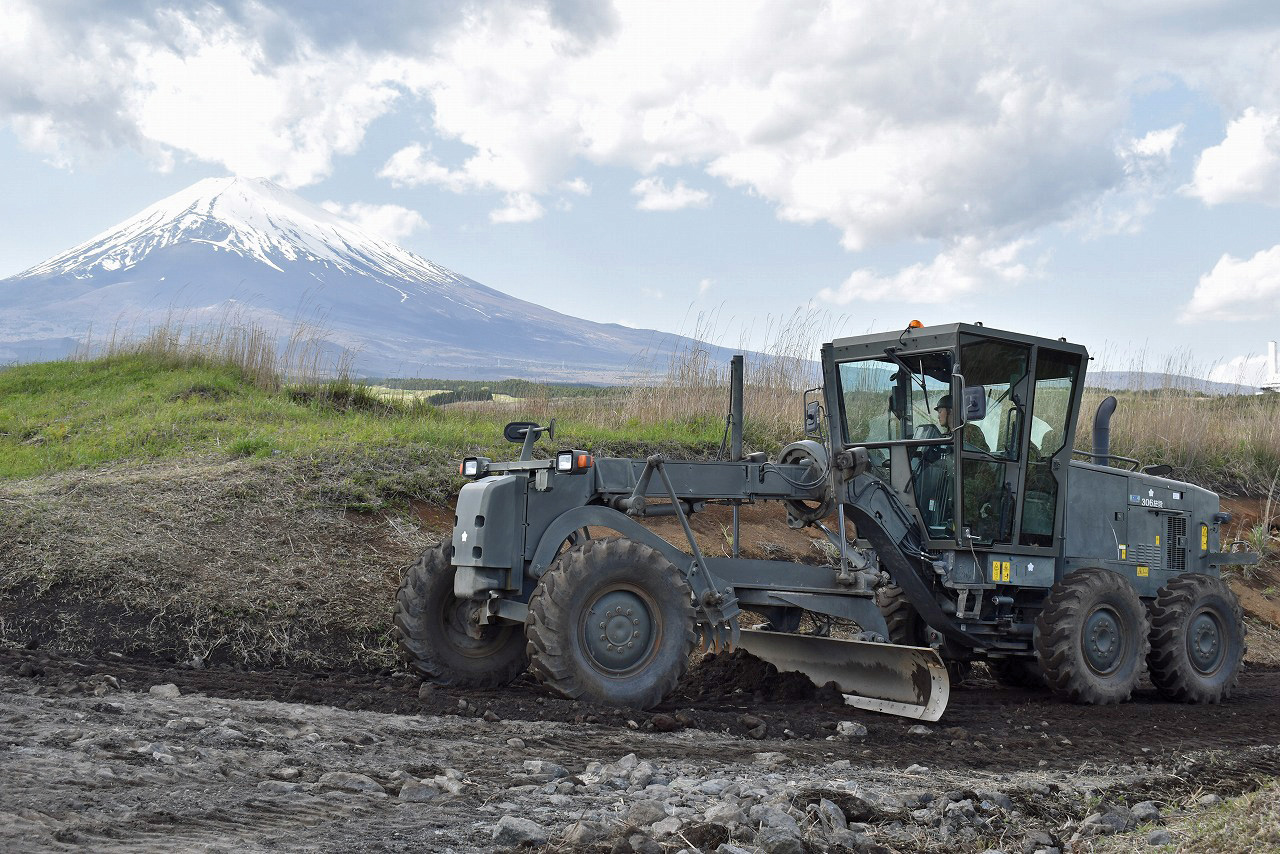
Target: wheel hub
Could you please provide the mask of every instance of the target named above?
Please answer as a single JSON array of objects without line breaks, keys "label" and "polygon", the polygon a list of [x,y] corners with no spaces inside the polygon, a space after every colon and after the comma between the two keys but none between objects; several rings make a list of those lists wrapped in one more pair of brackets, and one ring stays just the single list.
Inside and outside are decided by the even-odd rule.
[{"label": "wheel hub", "polygon": [[1106,675],[1116,670],[1122,658],[1125,642],[1119,619],[1115,612],[1108,608],[1100,608],[1091,614],[1085,624],[1082,639],[1082,647],[1085,658],[1090,668],[1099,674]]},{"label": "wheel hub", "polygon": [[602,593],[588,608],[583,629],[586,652],[596,667],[608,673],[622,673],[644,662],[652,648],[655,629],[650,605],[638,591],[626,588],[616,588]]},{"label": "wheel hub", "polygon": [[1187,642],[1187,649],[1190,662],[1198,673],[1209,674],[1217,670],[1223,659],[1222,629],[1214,614],[1207,611],[1202,611],[1193,615],[1188,623]]}]

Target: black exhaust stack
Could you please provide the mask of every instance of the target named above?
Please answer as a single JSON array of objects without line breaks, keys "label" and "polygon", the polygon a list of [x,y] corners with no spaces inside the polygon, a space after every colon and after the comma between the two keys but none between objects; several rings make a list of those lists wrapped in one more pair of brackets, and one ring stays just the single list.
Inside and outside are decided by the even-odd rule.
[{"label": "black exhaust stack", "polygon": [[1094,420],[1092,442],[1092,462],[1097,465],[1107,465],[1110,457],[1110,421],[1118,403],[1114,396],[1108,396],[1099,405]]}]

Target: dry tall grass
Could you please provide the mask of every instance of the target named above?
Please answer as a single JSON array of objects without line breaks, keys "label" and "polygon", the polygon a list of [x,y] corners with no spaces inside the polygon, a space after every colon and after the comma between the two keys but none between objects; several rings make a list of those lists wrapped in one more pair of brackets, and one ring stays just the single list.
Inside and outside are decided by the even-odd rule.
[{"label": "dry tall grass", "polygon": [[289,383],[312,387],[336,380],[349,383],[355,354],[345,349],[336,356],[327,354],[325,330],[316,318],[304,318],[300,313],[286,330],[271,329],[234,311],[225,311],[205,323],[193,320],[187,314],[172,312],[142,332],[117,322],[103,339],[95,339],[91,328],[72,358],[81,360],[143,355],[181,368],[202,364],[233,366],[254,386],[276,392]]}]

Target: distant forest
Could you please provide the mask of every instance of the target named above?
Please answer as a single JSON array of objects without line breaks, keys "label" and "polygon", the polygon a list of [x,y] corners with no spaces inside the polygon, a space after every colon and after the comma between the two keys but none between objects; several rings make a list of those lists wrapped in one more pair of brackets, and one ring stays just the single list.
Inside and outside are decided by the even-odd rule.
[{"label": "distant forest", "polygon": [[585,384],[557,383],[541,383],[519,379],[508,379],[497,381],[455,380],[420,378],[370,378],[363,381],[368,384],[409,391],[439,390],[443,393],[430,397],[430,403],[437,405],[465,401],[491,401],[496,394],[519,398],[585,398],[606,397],[625,392],[625,386],[597,386]]}]

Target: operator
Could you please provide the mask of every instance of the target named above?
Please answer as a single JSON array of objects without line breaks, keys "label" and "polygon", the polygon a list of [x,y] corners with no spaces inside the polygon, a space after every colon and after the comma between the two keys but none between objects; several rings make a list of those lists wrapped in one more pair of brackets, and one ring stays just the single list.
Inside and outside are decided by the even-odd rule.
[{"label": "operator", "polygon": [[[980,427],[975,424],[967,423],[961,427],[961,436],[965,449],[990,453],[990,448]],[[952,419],[952,399],[950,394],[941,396],[935,409],[939,424],[945,436],[951,435],[953,431],[951,423]]]}]

